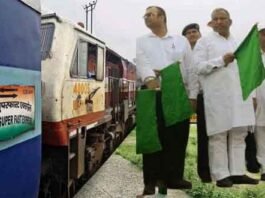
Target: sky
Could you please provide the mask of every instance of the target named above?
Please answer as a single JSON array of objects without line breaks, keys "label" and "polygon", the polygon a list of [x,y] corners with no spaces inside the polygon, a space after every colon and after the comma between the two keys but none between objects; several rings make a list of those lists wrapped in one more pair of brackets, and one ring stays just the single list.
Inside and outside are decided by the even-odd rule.
[{"label": "sky", "polygon": [[[151,31],[145,27],[143,17],[146,7],[153,5],[157,5],[163,7],[167,13],[168,27],[169,32],[175,34],[180,34],[185,25],[196,22],[200,25],[203,36],[212,30],[206,25],[210,19],[211,11],[218,7],[226,8],[230,13],[233,23],[231,27],[231,32],[238,42],[242,41],[253,25],[257,22],[265,22],[265,16],[264,12],[265,4],[265,0],[185,0],[181,1],[177,0],[98,0],[93,14],[93,35],[104,41],[108,46],[122,56],[131,61],[132,61],[135,56],[135,46],[136,38]],[[85,12],[83,6],[97,0],[41,0],[42,13],[56,13],[61,17],[69,20],[74,23],[81,22],[85,23]],[[88,23],[89,28],[88,30],[90,33],[90,12],[89,14]]]}]

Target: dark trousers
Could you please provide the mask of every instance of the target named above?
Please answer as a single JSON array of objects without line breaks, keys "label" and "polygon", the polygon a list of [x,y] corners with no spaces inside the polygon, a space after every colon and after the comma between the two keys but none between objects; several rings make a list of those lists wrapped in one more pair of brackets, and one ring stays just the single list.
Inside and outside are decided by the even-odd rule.
[{"label": "dark trousers", "polygon": [[205,112],[204,109],[204,101],[203,96],[202,94],[198,94],[197,101],[197,148],[198,153],[197,156],[197,171],[199,176],[202,180],[209,179],[210,177],[209,159],[208,152],[208,138],[206,130]]},{"label": "dark trousers", "polygon": [[256,155],[257,155],[256,141],[255,138],[254,133],[248,132],[248,134],[245,140],[246,144],[246,150],[245,154],[247,170],[250,172],[254,173],[258,173],[260,168],[260,164],[258,163]]},{"label": "dark trousers", "polygon": [[157,92],[157,108],[156,106],[157,115],[158,131],[160,142],[162,146],[162,150],[161,151],[149,154],[143,154],[143,167],[144,185],[155,185],[158,180],[162,180],[165,182],[183,179],[186,149],[188,140],[189,132],[189,119],[188,119],[166,128],[163,116],[161,101],[161,92]]}]

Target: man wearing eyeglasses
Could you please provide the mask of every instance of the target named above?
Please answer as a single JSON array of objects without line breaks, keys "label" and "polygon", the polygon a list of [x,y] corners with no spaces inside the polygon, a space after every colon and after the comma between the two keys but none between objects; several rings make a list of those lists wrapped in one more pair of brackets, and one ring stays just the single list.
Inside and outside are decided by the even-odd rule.
[{"label": "man wearing eyeglasses", "polygon": [[[197,85],[196,74],[192,78],[193,73],[191,73],[192,57],[192,52],[188,41],[182,36],[177,36],[169,34],[167,28],[167,20],[165,11],[161,8],[156,6],[147,7],[144,17],[145,24],[152,32],[137,39],[136,44],[136,60],[138,76],[142,79],[143,85],[146,89],[160,89],[160,82],[159,71],[165,67],[177,61],[181,62],[181,71],[186,89],[189,93],[192,104],[195,108],[197,92]],[[189,189],[193,186],[191,183],[183,179],[185,155],[189,132],[189,119],[178,123],[170,127],[166,127],[164,121],[161,104],[161,94],[159,90],[157,93],[157,108],[156,106],[159,139],[162,146],[162,151],[151,153],[147,153],[143,154],[143,160],[144,190],[142,196],[146,195],[155,194],[155,186],[157,183],[168,188],[177,189]],[[194,80],[191,83],[190,79]]]}]

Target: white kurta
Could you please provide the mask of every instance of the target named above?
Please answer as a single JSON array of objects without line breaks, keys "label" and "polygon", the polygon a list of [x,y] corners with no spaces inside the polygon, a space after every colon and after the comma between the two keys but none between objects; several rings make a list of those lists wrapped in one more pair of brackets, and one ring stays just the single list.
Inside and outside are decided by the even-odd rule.
[{"label": "white kurta", "polygon": [[247,100],[243,102],[239,78],[239,74],[236,60],[228,65],[227,67],[224,67],[225,64],[222,57],[225,54],[229,52],[234,52],[237,46],[235,41],[231,35],[226,39],[218,34],[217,32],[213,32],[208,35],[199,39],[194,49],[194,61],[197,68],[203,90],[204,98],[207,130],[208,136],[227,131],[235,127],[239,127],[251,125],[254,125],[255,121],[255,116],[251,97]]},{"label": "white kurta", "polygon": [[[262,84],[257,88],[256,95],[257,102],[256,117],[256,125],[259,126],[264,126],[265,128],[265,79]],[[264,65],[265,63],[265,52],[262,52],[262,57]]]},{"label": "white kurta", "polygon": [[160,70],[169,65],[178,61],[181,62],[181,67],[180,67],[186,88],[189,93],[189,98],[197,98],[198,87],[198,83],[197,76],[193,68],[193,60],[192,53],[190,45],[185,37],[181,36],[171,35],[167,34],[167,35],[161,38],[152,33],[151,33],[137,39],[136,44],[136,55],[137,75],[143,80],[147,77],[151,76],[155,76],[154,70]]},{"label": "white kurta", "polygon": [[[264,174],[265,172],[265,143],[264,145],[265,137],[265,79],[262,84],[257,88],[256,95],[257,102],[256,117],[256,130],[255,134],[257,146],[257,157],[258,161],[261,165],[261,173]],[[262,51],[262,56],[263,62],[265,65],[265,53],[263,52]]]}]

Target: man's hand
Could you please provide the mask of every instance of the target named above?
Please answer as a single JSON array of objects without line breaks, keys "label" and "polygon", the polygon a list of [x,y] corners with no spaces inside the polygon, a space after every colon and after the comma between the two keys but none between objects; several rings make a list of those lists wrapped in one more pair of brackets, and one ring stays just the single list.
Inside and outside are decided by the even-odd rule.
[{"label": "man's hand", "polygon": [[190,99],[190,102],[192,107],[194,111],[195,112],[196,112],[197,106],[197,100],[195,99]]},{"label": "man's hand", "polygon": [[150,80],[146,82],[145,83],[145,84],[148,90],[149,89],[153,89],[154,90],[160,88],[160,85],[157,79],[154,79]]},{"label": "man's hand", "polygon": [[233,53],[227,53],[223,56],[223,60],[225,63],[225,68],[229,63],[233,62],[235,57]]}]

